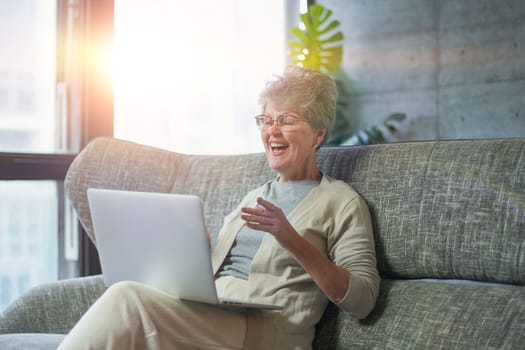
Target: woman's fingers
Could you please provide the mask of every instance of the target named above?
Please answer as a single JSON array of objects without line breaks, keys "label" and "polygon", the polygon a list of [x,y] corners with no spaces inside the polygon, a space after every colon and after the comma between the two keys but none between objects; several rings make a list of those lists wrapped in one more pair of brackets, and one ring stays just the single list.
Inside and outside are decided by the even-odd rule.
[{"label": "woman's fingers", "polygon": [[258,197],[257,200],[258,205],[269,211],[274,211],[280,209],[280,208],[276,206],[272,203],[263,199],[264,198]]},{"label": "woman's fingers", "polygon": [[277,206],[270,202],[258,197],[257,200],[257,207],[243,207],[242,210],[241,217],[246,223],[247,227],[257,230],[272,233],[273,235],[280,234],[285,231],[289,224],[281,209]]}]

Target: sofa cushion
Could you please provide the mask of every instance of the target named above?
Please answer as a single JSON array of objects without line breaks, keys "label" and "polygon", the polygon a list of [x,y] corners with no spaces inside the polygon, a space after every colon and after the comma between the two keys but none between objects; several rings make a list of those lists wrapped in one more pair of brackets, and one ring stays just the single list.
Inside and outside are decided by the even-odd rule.
[{"label": "sofa cushion", "polygon": [[525,343],[525,306],[523,302],[525,287],[499,284],[442,283],[405,280],[382,280],[379,298],[376,307],[366,319],[360,321],[330,304],[317,327],[314,345],[314,350],[345,349],[520,349]]},{"label": "sofa cushion", "polygon": [[95,300],[105,291],[102,275],[93,276],[69,279],[39,285],[32,288],[19,298],[6,307],[0,314],[0,334],[21,333],[43,333],[66,334]]},{"label": "sofa cushion", "polygon": [[24,333],[20,334],[0,334],[0,349],[5,350],[56,350],[61,341],[66,336],[63,334],[55,334],[33,333]]}]

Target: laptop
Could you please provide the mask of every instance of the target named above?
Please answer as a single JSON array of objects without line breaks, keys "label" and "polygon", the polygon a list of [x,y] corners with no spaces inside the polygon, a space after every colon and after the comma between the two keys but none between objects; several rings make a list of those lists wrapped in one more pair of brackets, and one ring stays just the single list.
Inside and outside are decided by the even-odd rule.
[{"label": "laptop", "polygon": [[89,188],[87,193],[102,271],[105,284],[109,286],[119,281],[134,281],[158,288],[181,299],[239,308],[256,308],[274,310],[280,310],[283,306],[254,303],[244,300],[218,299],[213,273],[209,243],[207,235],[201,200],[198,196],[187,195],[114,190]]}]

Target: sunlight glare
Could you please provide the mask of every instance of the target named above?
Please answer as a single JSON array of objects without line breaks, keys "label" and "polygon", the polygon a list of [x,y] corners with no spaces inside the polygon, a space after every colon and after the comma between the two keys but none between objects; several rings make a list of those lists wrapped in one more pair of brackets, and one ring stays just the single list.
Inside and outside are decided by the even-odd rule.
[{"label": "sunlight glare", "polygon": [[[202,0],[195,2],[175,2],[167,0],[159,0],[154,7],[147,0],[115,0],[115,62],[114,66],[115,82],[115,137],[121,138],[183,153],[202,154],[225,154],[261,151],[259,134],[252,117],[260,111],[257,101],[259,91],[272,74],[280,72],[284,65],[284,7],[280,0],[260,0],[248,2],[236,0],[224,0],[219,7],[209,0]],[[262,15],[275,20],[277,12],[281,16],[278,20],[283,26],[274,25],[271,32],[258,25]]]}]

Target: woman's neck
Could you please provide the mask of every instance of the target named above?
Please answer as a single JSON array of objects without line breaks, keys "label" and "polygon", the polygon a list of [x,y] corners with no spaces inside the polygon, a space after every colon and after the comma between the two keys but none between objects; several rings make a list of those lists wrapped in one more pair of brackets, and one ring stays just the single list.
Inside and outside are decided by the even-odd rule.
[{"label": "woman's neck", "polygon": [[319,180],[322,178],[322,174],[318,168],[316,166],[315,170],[313,170],[305,174],[301,175],[295,175],[287,176],[283,174],[279,174],[278,182],[294,182],[308,180],[312,180],[314,181]]}]

